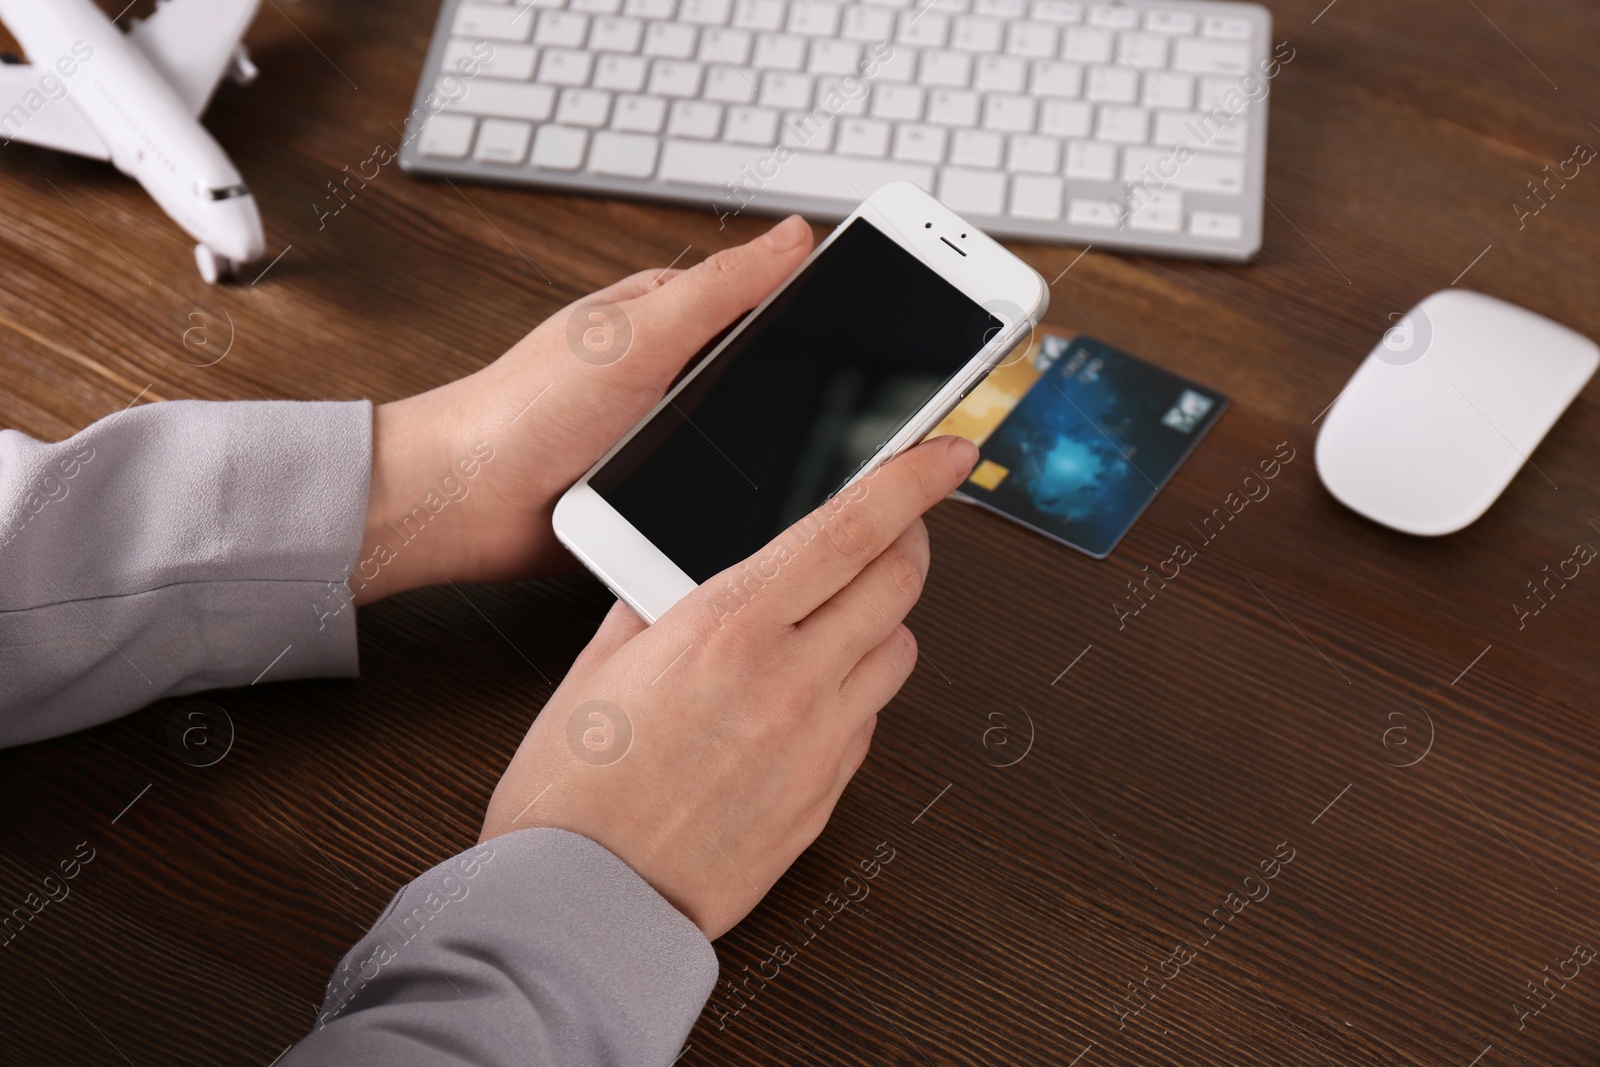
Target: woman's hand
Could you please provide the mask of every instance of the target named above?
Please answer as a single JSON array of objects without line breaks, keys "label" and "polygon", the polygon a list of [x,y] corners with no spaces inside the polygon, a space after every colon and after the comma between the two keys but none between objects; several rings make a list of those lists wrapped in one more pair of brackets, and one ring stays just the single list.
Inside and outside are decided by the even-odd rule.
[{"label": "woman's hand", "polygon": [[538,576],[572,565],[551,530],[551,516],[558,497],[658,402],[680,371],[710,340],[777,288],[810,253],[813,237],[805,220],[793,215],[753,242],[717,253],[686,272],[644,271],[574,303],[546,320],[493,363],[466,378],[375,410],[373,472],[362,554],[349,582],[358,605],[413,587],[450,581],[483,582]]},{"label": "woman's hand", "polygon": [[759,553],[704,584],[649,628],[619,603],[534,722],[493,795],[481,837],[532,827],[558,827],[584,835],[612,851],[714,940],[744,917],[823,828],[840,795],[867,753],[879,709],[898,691],[916,663],[916,643],[902,621],[920,595],[929,564],[927,533],[919,516],[964,481],[978,454],[965,439],[947,437],[924,443],[881,467],[781,535]]}]

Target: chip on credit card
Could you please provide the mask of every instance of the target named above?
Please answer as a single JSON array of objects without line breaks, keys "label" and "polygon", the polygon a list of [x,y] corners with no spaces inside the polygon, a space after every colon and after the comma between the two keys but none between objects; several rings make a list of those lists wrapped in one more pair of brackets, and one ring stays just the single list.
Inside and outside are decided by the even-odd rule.
[{"label": "chip on credit card", "polygon": [[980,460],[956,496],[1019,522],[1098,559],[1107,556],[1220,415],[1228,400],[1221,394],[1087,336],[1045,335],[996,370],[932,432],[965,436],[980,446]]}]

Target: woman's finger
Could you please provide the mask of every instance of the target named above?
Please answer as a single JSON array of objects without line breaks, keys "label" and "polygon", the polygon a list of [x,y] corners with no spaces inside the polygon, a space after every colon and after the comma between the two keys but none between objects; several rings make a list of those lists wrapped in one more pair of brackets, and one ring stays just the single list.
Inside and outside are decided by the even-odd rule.
[{"label": "woman's finger", "polygon": [[798,624],[842,589],[904,533],[916,519],[963,482],[977,460],[977,448],[962,437],[943,437],[920,444],[892,459],[806,516],[748,559],[725,570],[697,592],[711,606],[722,589],[755,590],[741,614],[750,616],[752,623],[783,626]]},{"label": "woman's finger", "polygon": [[915,668],[918,657],[917,641],[904,624],[895,626],[881,642],[864,654],[845,677],[839,688],[842,728],[853,731],[858,724],[872,717],[896,695]]},{"label": "woman's finger", "polygon": [[799,624],[801,634],[815,641],[829,661],[839,665],[838,676],[842,678],[860,658],[887,638],[902,622],[921,594],[929,567],[929,548],[926,526],[919,517],[890,546],[835,595]]},{"label": "woman's finger", "polygon": [[755,240],[717,253],[625,303],[623,309],[632,331],[632,348],[629,355],[633,373],[651,374],[659,362],[668,382],[687,359],[702,349],[708,342],[777,289],[805,259],[813,242],[810,226],[801,217],[792,215]]}]

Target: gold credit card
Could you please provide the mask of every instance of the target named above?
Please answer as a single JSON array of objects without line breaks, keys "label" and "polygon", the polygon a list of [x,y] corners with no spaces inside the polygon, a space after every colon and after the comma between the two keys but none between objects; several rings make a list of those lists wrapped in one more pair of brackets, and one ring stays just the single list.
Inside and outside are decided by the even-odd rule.
[{"label": "gold credit card", "polygon": [[955,435],[964,437],[981,446],[1059,355],[1062,347],[1060,337],[1050,337],[1051,345],[1045,346],[1046,334],[1037,329],[1029,342],[1017,348],[936,427],[929,436]]}]

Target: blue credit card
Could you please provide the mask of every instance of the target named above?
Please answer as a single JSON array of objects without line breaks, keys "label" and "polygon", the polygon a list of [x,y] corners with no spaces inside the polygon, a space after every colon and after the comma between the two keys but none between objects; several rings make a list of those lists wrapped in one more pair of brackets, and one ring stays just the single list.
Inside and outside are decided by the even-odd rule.
[{"label": "blue credit card", "polygon": [[1106,558],[1229,403],[1223,395],[1092,338],[1046,336],[1041,343],[1038,360],[1049,364],[1034,384],[981,445],[980,461],[959,493],[968,500],[1020,522],[1096,558]]}]

